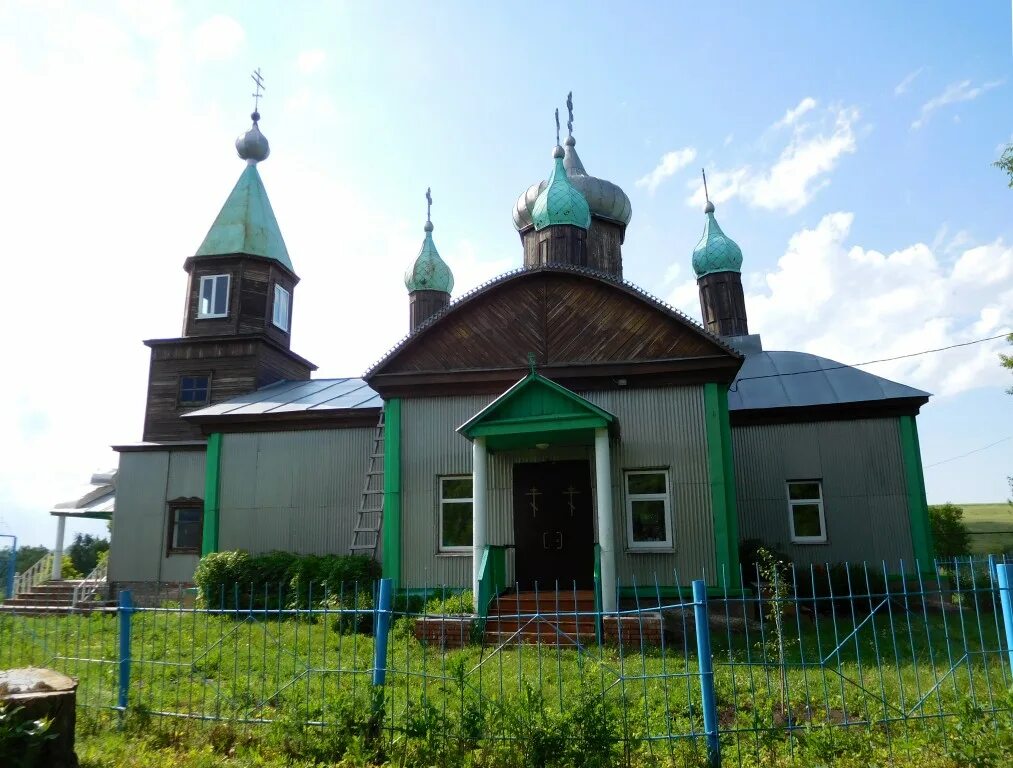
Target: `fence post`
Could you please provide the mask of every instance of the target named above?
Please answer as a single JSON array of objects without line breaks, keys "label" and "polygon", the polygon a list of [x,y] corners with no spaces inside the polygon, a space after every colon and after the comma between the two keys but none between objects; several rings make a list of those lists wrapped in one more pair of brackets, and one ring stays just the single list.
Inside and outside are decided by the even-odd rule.
[{"label": "fence post", "polygon": [[708,764],[710,768],[720,768],[721,762],[716,702],[714,688],[714,679],[708,615],[706,586],[704,580],[696,580],[692,582],[699,671],[704,727],[707,743]]},{"label": "fence post", "polygon": [[371,736],[378,737],[383,719],[384,699],[384,687],[386,682],[388,641],[391,621],[393,582],[389,577],[379,581],[378,597],[374,623],[374,656],[372,682],[374,687],[372,701]]},{"label": "fence post", "polygon": [[119,592],[118,610],[119,626],[119,657],[118,700],[117,707],[122,716],[127,707],[130,679],[131,653],[131,621],[134,610],[131,591],[126,589]]},{"label": "fence post", "polygon": [[1009,655],[1011,670],[1013,670],[1013,566],[1006,564],[996,564],[995,569],[998,585],[1006,639],[1006,648]]}]

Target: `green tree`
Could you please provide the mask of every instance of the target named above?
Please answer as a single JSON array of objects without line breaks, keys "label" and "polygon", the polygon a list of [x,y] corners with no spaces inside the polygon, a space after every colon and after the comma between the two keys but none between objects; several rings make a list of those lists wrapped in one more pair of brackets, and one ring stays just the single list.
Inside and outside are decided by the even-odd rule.
[{"label": "green tree", "polygon": [[1013,143],[1007,145],[1001,157],[992,164],[1006,173],[1010,177],[1009,186],[1013,189]]},{"label": "green tree", "polygon": [[109,541],[89,534],[76,533],[73,542],[66,551],[76,571],[84,575],[88,574],[98,565],[99,553],[109,550]]},{"label": "green tree", "polygon": [[930,505],[928,508],[932,540],[934,544],[936,558],[951,557],[966,555],[970,554],[970,536],[969,531],[963,520],[964,510],[960,507],[948,502],[941,505]]},{"label": "green tree", "polygon": [[46,546],[24,546],[18,548],[16,558],[16,572],[21,573],[27,570],[33,565],[50,552]]}]

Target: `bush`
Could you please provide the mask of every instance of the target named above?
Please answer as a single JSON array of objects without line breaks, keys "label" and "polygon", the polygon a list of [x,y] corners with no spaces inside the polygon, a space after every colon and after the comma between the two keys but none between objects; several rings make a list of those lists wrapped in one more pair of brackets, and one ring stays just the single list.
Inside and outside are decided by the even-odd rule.
[{"label": "bush", "polygon": [[970,552],[970,536],[968,528],[963,522],[964,510],[960,507],[948,502],[942,505],[929,505],[928,510],[931,533],[936,558],[967,556]]},{"label": "bush", "polygon": [[332,604],[356,604],[356,590],[372,596],[373,583],[380,575],[380,565],[370,558],[356,555],[306,556],[277,551],[254,556],[244,551],[212,553],[202,558],[195,572],[194,579],[202,606],[228,609],[261,608],[304,608],[320,606],[326,601]]}]

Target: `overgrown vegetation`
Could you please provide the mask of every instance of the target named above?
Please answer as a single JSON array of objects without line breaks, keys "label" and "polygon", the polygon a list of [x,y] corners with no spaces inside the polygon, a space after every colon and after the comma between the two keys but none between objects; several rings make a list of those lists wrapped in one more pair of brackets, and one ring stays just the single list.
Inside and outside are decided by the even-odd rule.
[{"label": "overgrown vegetation", "polygon": [[110,545],[109,540],[88,534],[76,533],[73,541],[65,550],[70,559],[75,571],[84,575],[91,573],[99,563],[102,553],[107,553]]},{"label": "overgrown vegetation", "polygon": [[34,719],[27,714],[24,708],[0,703],[0,766],[7,768],[26,768],[37,765],[38,755],[44,744],[57,736],[51,732],[52,721],[44,719]]},{"label": "overgrown vegetation", "polygon": [[329,555],[325,556],[301,555],[278,551],[255,556],[243,551],[209,553],[200,560],[194,575],[201,605],[212,608],[304,608],[328,603],[333,607],[370,607],[372,603],[372,584],[380,575],[380,565],[370,557]]},{"label": "overgrown vegetation", "polygon": [[964,510],[960,507],[948,502],[941,505],[929,505],[928,510],[931,534],[936,558],[946,558],[970,555],[970,532],[964,521]]}]

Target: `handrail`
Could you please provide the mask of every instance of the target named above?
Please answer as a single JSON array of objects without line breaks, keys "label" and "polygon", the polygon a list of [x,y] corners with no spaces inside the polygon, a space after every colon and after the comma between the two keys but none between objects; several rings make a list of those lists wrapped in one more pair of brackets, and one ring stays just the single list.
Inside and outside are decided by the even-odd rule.
[{"label": "handrail", "polygon": [[90,599],[106,581],[108,568],[107,562],[103,562],[98,564],[94,570],[90,573],[74,587],[72,598],[72,607],[76,607],[80,603],[82,603]]},{"label": "handrail", "polygon": [[489,611],[489,604],[506,586],[506,548],[499,545],[485,545],[480,563],[479,588],[476,597],[476,606],[480,624],[483,626]]},{"label": "handrail", "polygon": [[51,551],[45,555],[23,573],[15,575],[14,590],[14,596],[28,592],[34,587],[47,580],[52,571],[53,555]]}]

